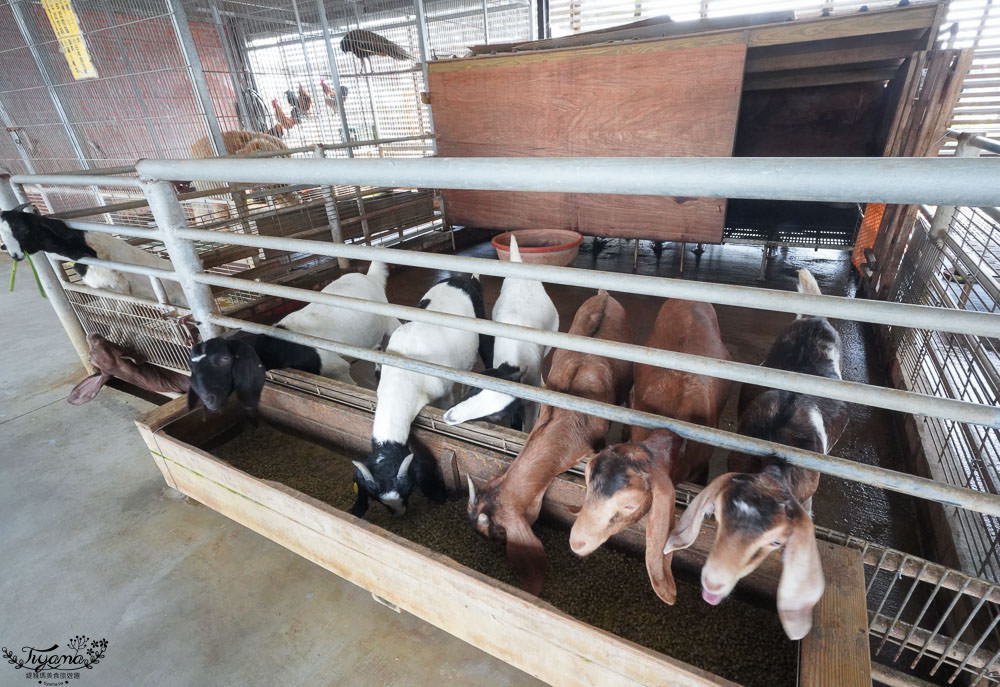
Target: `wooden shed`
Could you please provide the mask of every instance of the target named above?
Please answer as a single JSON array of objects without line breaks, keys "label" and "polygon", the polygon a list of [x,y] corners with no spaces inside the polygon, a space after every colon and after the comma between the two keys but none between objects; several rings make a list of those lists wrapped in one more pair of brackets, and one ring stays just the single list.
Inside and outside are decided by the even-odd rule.
[{"label": "wooden shed", "polygon": [[[921,155],[932,152],[930,141],[903,151],[901,140],[911,126],[911,104],[922,98],[949,114],[954,97],[943,97],[965,74],[953,51],[932,49],[946,3],[930,2],[845,15],[796,19],[791,11],[682,22],[658,19],[563,38],[472,48],[473,57],[438,60],[429,64],[429,87],[440,156],[836,156]],[[585,198],[559,194],[453,191],[445,194],[450,219],[457,224],[491,228],[560,227],[603,236],[714,243],[755,238],[793,244],[799,232],[806,245],[850,245],[859,220],[857,209],[773,202],[712,199],[594,196]],[[944,63],[957,78],[920,82],[920,73],[931,63]]]}]

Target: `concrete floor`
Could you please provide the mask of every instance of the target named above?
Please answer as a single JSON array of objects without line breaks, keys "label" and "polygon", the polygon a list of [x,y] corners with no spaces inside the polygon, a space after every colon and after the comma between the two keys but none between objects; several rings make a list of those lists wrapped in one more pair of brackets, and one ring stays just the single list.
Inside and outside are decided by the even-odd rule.
[{"label": "concrete floor", "polygon": [[[369,594],[197,503],[170,498],[131,420],[153,406],[109,388],[89,404],[75,408],[64,403],[69,390],[84,374],[49,305],[41,300],[27,271],[21,271],[14,293],[0,292],[0,315],[6,340],[0,360],[0,635],[0,645],[16,652],[29,646],[45,649],[81,634],[109,641],[105,659],[68,683],[75,686],[204,685],[349,685],[353,687],[401,685],[537,685],[534,679],[411,616],[396,613],[375,602]],[[25,684],[25,671],[0,660],[0,686]],[[0,283],[7,284],[11,264],[5,253],[0,260]],[[46,679],[28,684],[64,684],[63,680]]]}]

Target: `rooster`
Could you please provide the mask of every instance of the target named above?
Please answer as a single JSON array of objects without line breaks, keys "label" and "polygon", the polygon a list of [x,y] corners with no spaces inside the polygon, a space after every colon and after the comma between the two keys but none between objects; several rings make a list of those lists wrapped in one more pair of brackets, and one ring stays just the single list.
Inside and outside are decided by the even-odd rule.
[{"label": "rooster", "polygon": [[[336,98],[333,90],[323,79],[320,82],[324,97],[325,102],[327,106],[335,110],[338,108],[337,98]],[[349,90],[346,86],[340,85],[340,100],[345,101]]]},{"label": "rooster", "polygon": [[282,126],[286,131],[289,130],[295,126],[297,122],[294,118],[288,117],[281,108],[276,99],[272,99],[272,105],[278,124]]},{"label": "rooster", "polygon": [[340,44],[342,51],[354,53],[361,60],[375,56],[386,56],[396,60],[404,61],[415,59],[401,47],[383,36],[367,30],[357,29],[349,32],[344,36]]},{"label": "rooster", "polygon": [[302,114],[306,114],[310,111],[312,103],[312,96],[305,90],[300,83],[298,86],[298,98],[299,104]]}]

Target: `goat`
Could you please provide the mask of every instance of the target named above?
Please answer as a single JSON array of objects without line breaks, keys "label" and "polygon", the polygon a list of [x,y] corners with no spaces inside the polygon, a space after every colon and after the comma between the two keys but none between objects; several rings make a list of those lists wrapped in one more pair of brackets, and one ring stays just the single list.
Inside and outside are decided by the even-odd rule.
[{"label": "goat", "polygon": [[[490,480],[477,492],[472,479],[468,478],[469,489],[468,514],[474,528],[482,535],[505,542],[507,558],[523,589],[538,596],[543,585],[546,562],[543,545],[531,529],[539,514],[545,491],[557,476],[574,465],[584,456],[602,448],[609,424],[606,419],[543,404],[538,419],[521,452],[504,473]],[[607,403],[624,401],[632,381],[632,364],[626,361],[560,349],[555,349],[545,386],[549,389]],[[625,309],[604,290],[581,304],[568,333],[627,343],[632,340]]]},{"label": "goat", "polygon": [[[809,506],[819,482],[819,473],[794,466],[775,456],[751,457],[736,453],[730,457],[730,471],[716,478],[691,502],[664,547],[664,554],[690,546],[696,539],[705,515],[714,512],[717,524],[715,542],[701,573],[703,600],[715,606],[731,592],[738,580],[753,571],[769,553],[783,547],[783,568],[777,594],[777,612],[788,637],[801,640],[811,629],[813,608],[823,594],[825,584]],[[739,431],[743,434],[827,454],[837,442],[847,423],[847,409],[843,402],[798,393],[749,387],[741,394]],[[763,366],[840,379],[841,340],[838,333],[825,318],[800,315],[773,343]],[[820,295],[816,281],[808,270],[799,270],[799,291]]]},{"label": "goat", "polygon": [[[30,204],[24,204],[13,210],[0,212],[0,238],[6,250],[15,261],[42,250],[68,262],[87,257],[172,270],[170,261],[156,256],[121,239],[100,232],[82,232],[69,228],[63,221],[22,210]],[[95,288],[103,288],[150,300],[157,300],[148,277],[139,274],[125,273],[101,267],[75,263],[74,268],[86,285]],[[180,285],[165,279],[162,286],[171,304],[185,306],[187,302]]]},{"label": "goat", "polygon": [[[211,411],[219,410],[234,390],[243,408],[254,417],[264,382],[265,370],[283,368],[296,369],[352,383],[349,359],[327,350],[285,341],[272,336],[239,333],[227,338],[217,337],[193,346],[190,360],[191,386],[188,396],[188,406],[193,409],[199,400]],[[359,347],[372,348],[377,346],[400,325],[397,319],[390,317],[315,303],[311,303],[279,320],[277,327]],[[367,274],[353,273],[345,274],[325,287],[321,292],[386,303],[385,291],[388,269],[385,263],[371,262]]]},{"label": "goat", "polygon": [[[540,282],[533,280],[506,278],[492,312],[493,321],[558,332],[559,318],[556,308]],[[483,389],[449,409],[443,416],[445,423],[452,425],[485,417],[491,421],[506,421],[515,428],[530,430],[537,416],[538,406],[508,394]],[[495,340],[492,364],[483,374],[537,386],[542,384],[542,361],[550,348],[538,344],[499,337]],[[516,239],[512,234],[510,249],[510,262],[522,262]]]},{"label": "goat", "polygon": [[[409,497],[416,485],[432,500],[440,502],[445,499],[445,488],[436,463],[426,451],[411,450],[420,448],[411,435],[412,422],[424,406],[451,395],[454,383],[448,380],[385,364],[382,369],[377,391],[377,400],[372,429],[372,450],[365,462],[355,461],[354,481],[357,497],[351,513],[360,517],[367,511],[369,498],[377,500],[399,516],[405,513]],[[411,321],[399,327],[391,336],[387,348],[389,352],[462,370],[470,370],[475,363],[478,351],[486,361],[492,342],[480,341],[487,338],[472,332]],[[469,317],[484,318],[481,284],[477,276],[453,276],[430,287],[418,306],[433,311]]]},{"label": "goat", "polygon": [[188,379],[185,375],[150,364],[125,351],[99,334],[88,334],[87,339],[89,346],[88,358],[98,371],[73,387],[67,400],[71,405],[79,405],[91,401],[111,378],[116,377],[143,389],[169,395],[178,395],[188,390]]},{"label": "goat", "polygon": [[197,344],[192,348],[190,361],[191,375],[187,398],[189,410],[195,408],[200,401],[209,411],[219,411],[234,391],[247,415],[255,422],[260,398],[265,380],[265,371],[269,369],[296,369],[319,375],[321,367],[319,352],[315,348],[282,340],[272,336],[239,332],[229,337],[216,337]]},{"label": "goat", "polygon": [[[665,603],[673,604],[676,598],[676,587],[670,568],[673,554],[664,555],[663,550],[674,521],[675,483],[697,479],[704,482],[713,446],[686,441],[667,429],[654,430],[635,426],[630,429],[630,441],[606,448],[586,463],[586,495],[570,534],[570,548],[581,557],[593,552],[610,537],[637,522],[649,512],[646,524],[646,566],[652,588]],[[635,409],[713,427],[717,424],[728,397],[730,383],[726,380],[636,363],[632,405]],[[730,355],[722,340],[715,310],[710,304],[668,299],[661,308],[645,346],[685,353],[694,353],[729,361]]]}]

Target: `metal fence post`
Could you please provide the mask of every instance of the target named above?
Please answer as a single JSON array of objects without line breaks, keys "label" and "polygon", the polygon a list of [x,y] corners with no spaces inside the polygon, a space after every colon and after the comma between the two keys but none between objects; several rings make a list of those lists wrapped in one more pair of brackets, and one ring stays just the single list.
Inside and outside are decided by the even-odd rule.
[{"label": "metal fence post", "polygon": [[[334,51],[324,0],[317,0],[317,13],[320,20],[327,57],[330,76],[333,83],[333,90],[339,116],[341,122],[343,142],[348,144],[353,143],[345,110],[345,102],[342,96],[342,90],[339,72]],[[353,147],[347,146],[348,157],[354,158]]]},{"label": "metal fence post", "polygon": [[[343,234],[335,195],[334,188],[328,185],[321,186],[324,202],[324,206],[328,219],[332,241],[336,243],[343,243]],[[342,257],[338,257],[337,261],[340,268],[345,270],[349,268],[350,263],[349,259]],[[325,158],[325,151],[321,145],[316,145],[314,151],[314,156],[320,158]]]},{"label": "metal fence post", "polygon": [[166,0],[166,4],[180,49],[184,57],[195,90],[195,94],[203,113],[213,151],[216,156],[226,155],[227,151],[203,69],[190,28],[182,0]]},{"label": "metal fence post", "polygon": [[[949,205],[939,205],[933,216],[930,229],[930,237],[939,245],[949,228],[957,207]],[[981,155],[982,150],[972,145],[969,134],[960,134],[954,156],[960,158],[975,158]]]},{"label": "metal fence post", "polygon": [[[94,370],[88,359],[89,350],[85,332],[52,267],[46,258],[33,261],[44,291],[64,330],[86,370],[91,374]],[[18,197],[9,175],[4,174],[0,176],[0,210],[11,210],[27,200]]]},{"label": "metal fence post", "polygon": [[211,322],[211,315],[217,311],[215,300],[209,287],[196,281],[194,276],[202,270],[201,261],[190,241],[177,236],[176,231],[188,228],[186,217],[172,184],[166,181],[141,179],[141,187],[148,201],[151,212],[162,235],[162,239],[168,251],[176,274],[198,326],[202,339],[206,340],[221,335],[221,330]]}]

